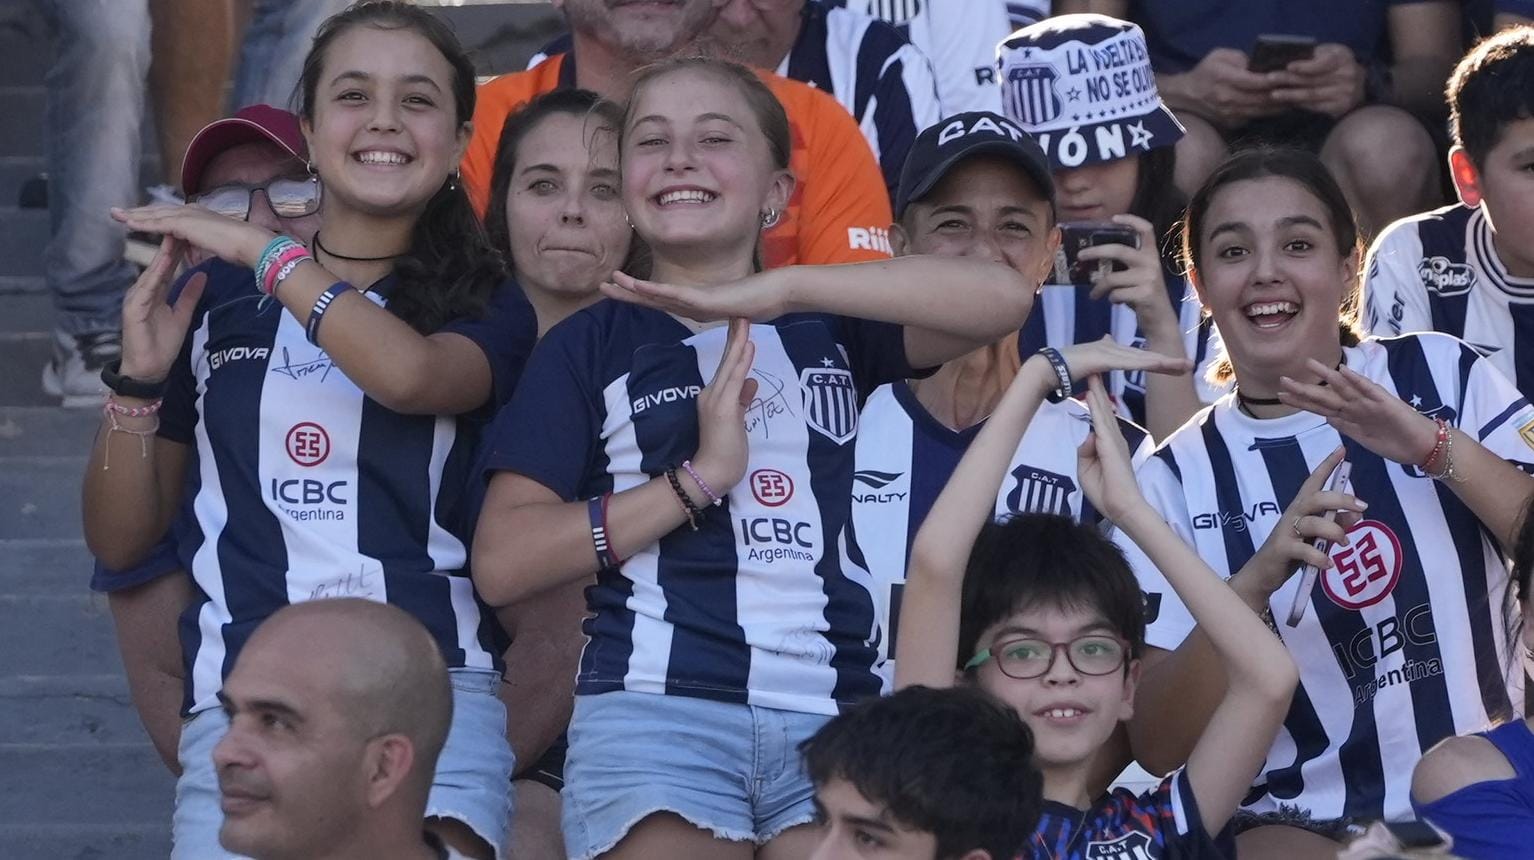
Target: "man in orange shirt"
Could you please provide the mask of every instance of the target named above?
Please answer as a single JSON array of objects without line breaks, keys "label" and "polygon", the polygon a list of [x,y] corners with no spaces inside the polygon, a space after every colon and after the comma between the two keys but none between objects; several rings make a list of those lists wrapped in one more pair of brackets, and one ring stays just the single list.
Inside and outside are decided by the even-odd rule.
[{"label": "man in orange shirt", "polygon": [[[793,145],[790,167],[798,180],[793,195],[778,224],[764,233],[763,252],[766,266],[842,263],[889,257],[888,226],[893,220],[885,184],[877,162],[855,121],[837,101],[805,84],[762,71],[762,77],[782,103],[790,120]],[[554,55],[531,69],[499,77],[479,86],[472,138],[462,164],[462,179],[477,209],[484,214],[495,151],[506,117],[535,96],[562,87],[581,87],[620,102],[626,98],[632,73],[643,65],[687,52],[711,23],[721,0],[676,0],[668,4],[622,0],[553,0],[564,13],[574,42],[572,52]]]}]

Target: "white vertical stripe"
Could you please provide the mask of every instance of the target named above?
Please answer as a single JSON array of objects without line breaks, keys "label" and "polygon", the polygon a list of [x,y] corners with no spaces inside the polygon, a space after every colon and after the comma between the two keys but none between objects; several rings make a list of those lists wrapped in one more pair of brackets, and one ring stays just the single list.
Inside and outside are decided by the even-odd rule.
[{"label": "white vertical stripe", "polygon": [[[194,513],[203,533],[203,541],[192,561],[192,576],[210,600],[199,609],[198,624],[201,640],[192,662],[192,712],[217,706],[216,694],[222,685],[222,670],[228,651],[223,635],[223,627],[231,621],[218,554],[218,542],[229,519],[215,458],[209,442],[205,420],[199,420],[195,429],[200,486],[193,502]],[[209,370],[206,354],[210,315],[205,315],[202,324],[193,334],[190,352],[197,389],[196,407],[199,415],[204,413]]]},{"label": "white vertical stripe", "polygon": [[892,691],[893,665],[888,658],[891,647],[892,590],[906,578],[906,551],[910,536],[908,532],[914,437],[914,422],[896,399],[892,385],[884,385],[868,398],[860,420],[859,434],[856,440],[856,470],[900,475],[883,487],[874,487],[855,479],[853,483],[854,498],[864,498],[862,502],[854,501],[852,514],[856,535],[874,584],[873,592],[876,622],[881,625],[881,643],[878,658],[883,694]]}]

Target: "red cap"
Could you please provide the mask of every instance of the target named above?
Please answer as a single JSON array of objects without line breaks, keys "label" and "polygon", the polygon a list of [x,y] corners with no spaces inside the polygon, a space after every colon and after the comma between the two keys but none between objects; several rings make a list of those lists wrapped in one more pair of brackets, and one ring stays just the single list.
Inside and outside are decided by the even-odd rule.
[{"label": "red cap", "polygon": [[292,113],[269,105],[259,104],[243,108],[233,116],[214,121],[203,128],[194,136],[186,151],[181,171],[181,186],[183,193],[194,194],[201,191],[202,175],[207,166],[215,157],[231,148],[252,142],[271,142],[302,161],[307,159],[306,143],[301,133],[298,117]]}]

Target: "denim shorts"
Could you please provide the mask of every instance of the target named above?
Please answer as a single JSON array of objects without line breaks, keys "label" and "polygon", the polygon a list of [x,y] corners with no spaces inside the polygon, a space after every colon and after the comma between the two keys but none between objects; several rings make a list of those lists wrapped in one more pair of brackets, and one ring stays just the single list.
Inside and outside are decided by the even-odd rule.
[{"label": "denim shorts", "polygon": [[831,717],[681,696],[619,691],[577,696],[568,735],[562,824],[569,860],[587,860],[613,848],[641,819],[658,812],[671,812],[720,839],[764,844],[791,827],[814,820],[813,787],[803,768],[798,747]]},{"label": "denim shorts", "polygon": [[[428,799],[426,817],[450,818],[463,822],[494,847],[497,859],[505,857],[512,806],[510,782],[514,759],[506,737],[506,711],[497,694],[502,679],[498,672],[474,669],[455,669],[450,672],[453,694],[453,718]],[[171,860],[213,860],[237,857],[222,849],[218,838],[222,820],[218,783],[212,757],[213,749],[229,728],[225,712],[216,708],[195,713],[184,722],[177,754],[184,772],[177,782]]]}]

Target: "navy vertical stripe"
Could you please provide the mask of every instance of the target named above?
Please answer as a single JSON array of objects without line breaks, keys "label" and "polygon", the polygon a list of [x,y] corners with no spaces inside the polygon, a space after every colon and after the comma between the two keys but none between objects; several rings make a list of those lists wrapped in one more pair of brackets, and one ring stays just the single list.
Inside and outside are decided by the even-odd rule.
[{"label": "navy vertical stripe", "polygon": [[[881,682],[872,670],[878,652],[868,644],[874,628],[874,611],[871,596],[863,585],[848,578],[841,569],[838,542],[850,519],[855,439],[841,444],[812,429],[808,434],[807,464],[811,475],[811,492],[820,503],[822,554],[815,568],[827,600],[823,615],[829,627],[825,635],[834,649],[831,664],[838,677],[831,697],[844,706],[879,693]],[[842,354],[826,322],[817,320],[783,326],[779,332],[784,349],[796,369],[822,368],[824,358],[839,359]]]},{"label": "navy vertical stripe", "polygon": [[[817,14],[813,3],[806,3],[801,16],[800,32],[790,51],[786,71],[789,78],[808,83],[829,94],[835,94],[827,49],[829,34],[826,13]],[[860,115],[860,109],[852,112],[855,117]]]},{"label": "navy vertical stripe", "polygon": [[1510,349],[1514,350],[1515,383],[1517,388],[1527,396],[1534,391],[1534,304],[1523,302],[1513,301],[1506,304],[1514,326],[1513,343],[1501,345],[1503,349]]},{"label": "navy vertical stripe", "polygon": [[1246,507],[1241,495],[1235,468],[1224,439],[1220,434],[1212,415],[1200,427],[1206,451],[1210,460],[1211,470],[1215,485],[1217,511],[1236,514],[1234,522],[1227,522],[1222,516],[1220,524],[1222,538],[1225,548],[1227,569],[1232,576],[1241,569],[1254,553],[1253,541],[1247,522],[1242,515]]}]

